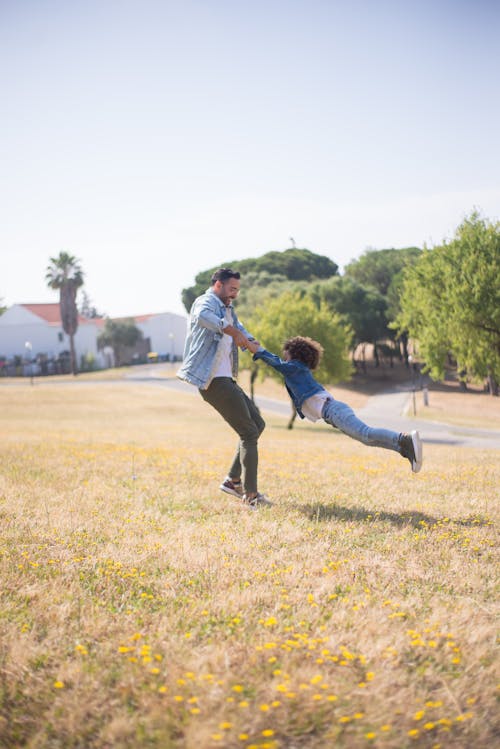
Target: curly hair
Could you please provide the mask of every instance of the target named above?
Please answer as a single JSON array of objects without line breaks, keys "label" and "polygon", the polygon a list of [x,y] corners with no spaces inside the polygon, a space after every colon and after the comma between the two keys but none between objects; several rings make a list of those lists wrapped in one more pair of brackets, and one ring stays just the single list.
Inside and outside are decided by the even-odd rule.
[{"label": "curly hair", "polygon": [[306,365],[309,369],[313,370],[317,368],[320,362],[324,349],[320,343],[308,337],[296,336],[286,340],[283,347],[283,351],[289,353],[291,359],[299,360]]}]

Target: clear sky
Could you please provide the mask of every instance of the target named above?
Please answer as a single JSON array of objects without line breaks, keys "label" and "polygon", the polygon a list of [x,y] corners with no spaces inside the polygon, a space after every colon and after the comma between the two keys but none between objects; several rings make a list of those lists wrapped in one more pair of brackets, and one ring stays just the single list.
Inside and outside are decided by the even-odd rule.
[{"label": "clear sky", "polygon": [[180,295],[200,271],[221,263],[288,248],[292,243],[331,258],[342,267],[366,249],[440,244],[475,207],[490,220],[500,219],[500,2],[496,0],[173,0],[0,0],[0,296],[6,304],[57,301],[57,293],[46,289],[44,278],[49,258],[64,249],[79,258],[86,276],[85,289],[100,312],[115,316],[167,311],[185,314]]}]

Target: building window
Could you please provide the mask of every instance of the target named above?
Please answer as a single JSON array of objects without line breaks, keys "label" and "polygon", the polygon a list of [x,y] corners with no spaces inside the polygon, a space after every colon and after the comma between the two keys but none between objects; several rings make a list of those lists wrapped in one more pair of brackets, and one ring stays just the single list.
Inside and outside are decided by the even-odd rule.
[{"label": "building window", "polygon": [[63,332],[58,332],[58,338],[59,342],[63,342],[64,338]]}]

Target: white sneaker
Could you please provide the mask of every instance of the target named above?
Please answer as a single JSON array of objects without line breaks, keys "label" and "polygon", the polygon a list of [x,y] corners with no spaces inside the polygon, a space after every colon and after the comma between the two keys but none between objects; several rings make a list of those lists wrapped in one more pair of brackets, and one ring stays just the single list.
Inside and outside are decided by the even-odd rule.
[{"label": "white sneaker", "polygon": [[421,439],[418,431],[414,430],[409,434],[402,434],[400,440],[400,454],[409,460],[413,472],[417,473],[421,470],[423,461],[423,448]]},{"label": "white sneaker", "polygon": [[263,494],[257,492],[257,496],[249,499],[246,496],[246,494],[243,495],[243,502],[252,509],[255,510],[261,507],[269,507],[274,504]]}]

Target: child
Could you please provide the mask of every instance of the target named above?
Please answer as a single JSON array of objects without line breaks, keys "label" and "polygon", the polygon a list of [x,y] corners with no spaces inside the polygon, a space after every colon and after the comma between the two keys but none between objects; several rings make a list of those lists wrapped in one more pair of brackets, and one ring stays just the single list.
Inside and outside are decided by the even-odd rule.
[{"label": "child", "polygon": [[411,434],[397,433],[386,429],[369,427],[360,420],[348,405],[335,399],[325,388],[314,379],[311,371],[317,368],[324,350],[320,343],[308,337],[297,336],[288,339],[284,344],[282,360],[253,341],[248,342],[248,349],[254,354],[253,359],[264,361],[282,374],[285,379],[285,385],[299,416],[314,421],[322,419],[327,423],[339,429],[350,437],[370,446],[381,447],[394,450],[409,460],[413,472],[418,473],[422,467],[423,457],[422,443],[418,431],[412,431]]}]

